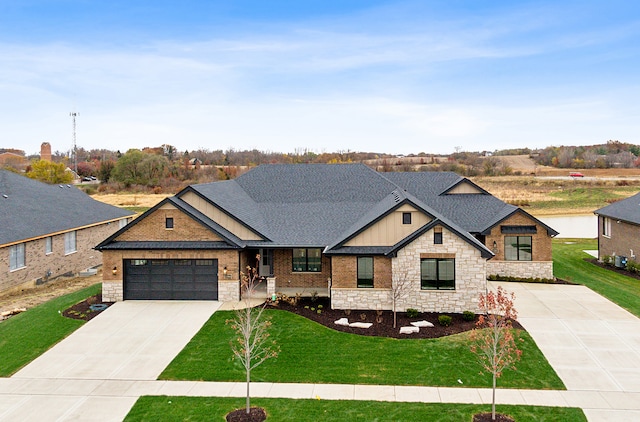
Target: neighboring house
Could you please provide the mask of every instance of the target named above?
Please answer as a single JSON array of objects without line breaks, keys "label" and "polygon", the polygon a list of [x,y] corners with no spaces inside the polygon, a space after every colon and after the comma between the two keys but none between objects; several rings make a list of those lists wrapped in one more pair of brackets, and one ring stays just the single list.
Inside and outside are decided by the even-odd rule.
[{"label": "neighboring house", "polygon": [[96,243],[115,232],[126,224],[132,213],[94,200],[78,189],[70,185],[48,185],[5,170],[0,170],[0,291],[4,291],[46,281],[54,277],[65,274],[74,274],[94,266],[101,264],[101,255],[92,249]]},{"label": "neighboring house", "polygon": [[267,294],[294,288],[306,293],[329,292],[334,309],[392,309],[390,294],[400,279],[409,280],[410,286],[399,307],[446,312],[476,311],[478,294],[486,291],[486,275],[497,274],[525,277],[552,278],[551,239],[557,232],[517,207],[502,202],[472,182],[453,173],[420,172],[402,173],[378,173],[362,164],[332,165],[262,165],[233,180],[189,186],[174,196],[164,200],[95,248],[103,252],[104,274],[103,295],[107,300],[148,299],[202,299],[239,300],[239,271],[254,265],[259,254],[259,274],[267,279]]},{"label": "neighboring house", "polygon": [[[640,193],[633,196],[599,209],[594,212],[598,217],[598,259],[602,261],[604,256],[614,256],[625,257],[629,260],[636,261],[640,261],[637,257],[640,253]],[[620,266],[620,262],[616,263]]]}]

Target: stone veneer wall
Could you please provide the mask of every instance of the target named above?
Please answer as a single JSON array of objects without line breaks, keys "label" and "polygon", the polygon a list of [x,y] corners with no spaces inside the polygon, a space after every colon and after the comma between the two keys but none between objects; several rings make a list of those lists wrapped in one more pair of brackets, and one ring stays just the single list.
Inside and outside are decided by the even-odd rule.
[{"label": "stone veneer wall", "polygon": [[[409,280],[409,293],[397,305],[397,310],[402,311],[411,308],[426,312],[453,312],[460,313],[466,310],[475,312],[479,310],[477,305],[479,294],[486,292],[487,285],[486,276],[486,261],[478,250],[443,227],[443,244],[433,244],[433,229],[427,232],[398,252],[397,257],[392,259],[392,270],[395,281],[399,276]],[[420,283],[420,262],[421,254],[455,254],[456,290],[421,290]],[[333,288],[331,297],[333,309],[392,309],[392,304],[390,295],[391,289],[355,289]]]},{"label": "stone veneer wall", "polygon": [[553,261],[499,261],[491,260],[487,262],[487,275],[509,276],[513,277],[530,278],[536,278],[553,279]]},{"label": "stone veneer wall", "polygon": [[218,280],[218,301],[240,301],[240,280],[226,280]]}]

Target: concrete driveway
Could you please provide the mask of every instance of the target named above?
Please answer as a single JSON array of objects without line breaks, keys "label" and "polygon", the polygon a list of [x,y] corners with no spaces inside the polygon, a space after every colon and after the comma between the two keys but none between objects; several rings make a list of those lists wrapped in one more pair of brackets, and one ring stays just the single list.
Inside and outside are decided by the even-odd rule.
[{"label": "concrete driveway", "polygon": [[639,420],[640,414],[640,319],[617,305],[584,286],[493,282],[492,287],[503,286],[506,290],[516,292],[515,306],[519,314],[518,319],[531,335],[543,353],[564,383],[568,390],[584,396],[585,402],[583,408],[587,409],[595,406],[598,400],[605,402],[608,396],[613,397],[612,393],[625,392],[629,401],[618,406],[612,404],[614,409],[628,409],[635,401],[634,411],[627,414],[628,418],[618,412],[609,414],[610,418],[601,411],[586,411],[589,420]]},{"label": "concrete driveway", "polygon": [[[134,384],[154,380],[220,306],[220,302],[164,301],[126,301],[115,304],[8,379],[0,379],[0,421],[96,421],[121,421],[127,414],[140,394],[136,394]],[[122,394],[126,390],[131,389],[131,394]]]},{"label": "concrete driveway", "polygon": [[127,301],[116,303],[61,342],[15,374],[12,378],[117,379],[154,380],[218,308],[221,302],[209,301]]}]

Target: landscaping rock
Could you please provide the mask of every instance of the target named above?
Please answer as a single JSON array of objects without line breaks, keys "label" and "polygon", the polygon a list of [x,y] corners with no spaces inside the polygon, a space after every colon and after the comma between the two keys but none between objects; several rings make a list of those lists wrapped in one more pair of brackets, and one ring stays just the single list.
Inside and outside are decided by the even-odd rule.
[{"label": "landscaping rock", "polygon": [[418,333],[419,331],[419,327],[413,326],[406,326],[400,328],[400,334],[409,334]]},{"label": "landscaping rock", "polygon": [[350,325],[347,318],[341,318],[333,322],[337,325],[344,326],[348,326]]},{"label": "landscaping rock", "polygon": [[434,327],[434,324],[431,323],[425,320],[420,321],[412,322],[410,324],[415,327]]},{"label": "landscaping rock", "polygon": [[365,329],[369,328],[374,324],[370,323],[357,322],[349,324],[350,327],[361,328]]}]

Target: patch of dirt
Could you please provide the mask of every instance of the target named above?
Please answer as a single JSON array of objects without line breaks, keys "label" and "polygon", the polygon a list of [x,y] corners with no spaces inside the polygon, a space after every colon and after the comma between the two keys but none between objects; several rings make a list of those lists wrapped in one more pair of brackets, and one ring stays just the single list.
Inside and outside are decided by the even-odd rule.
[{"label": "patch of dirt", "polygon": [[86,287],[102,282],[102,272],[100,269],[96,275],[88,277],[58,277],[46,283],[39,286],[26,287],[0,294],[0,312],[9,311],[18,308],[24,308],[28,309],[34,307],[57,297],[80,290]]},{"label": "patch of dirt", "polygon": [[492,413],[488,412],[484,413],[477,414],[473,416],[473,422],[516,422],[513,418],[507,415],[496,413],[496,418],[492,420]]},{"label": "patch of dirt", "polygon": [[98,294],[85,299],[87,300],[82,301],[63,311],[62,315],[69,318],[88,321],[99,315],[104,310],[113,304],[113,302],[102,302],[102,294]]},{"label": "patch of dirt", "polygon": [[268,418],[264,409],[260,407],[251,407],[248,415],[245,408],[235,410],[226,415],[226,422],[260,422],[264,421]]},{"label": "patch of dirt", "polygon": [[[314,302],[309,298],[301,298],[295,306],[283,301],[268,305],[269,308],[280,309],[298,314],[332,329],[343,332],[368,336],[374,336],[396,338],[437,338],[468,331],[475,328],[477,317],[472,321],[464,320],[462,314],[447,313],[452,319],[450,326],[442,326],[438,321],[439,313],[421,312],[416,318],[409,318],[405,312],[397,312],[397,327],[393,328],[393,311],[358,310],[348,311],[331,309],[329,298],[317,298]],[[400,334],[400,327],[409,326],[412,322],[425,320],[435,325],[431,327],[421,328],[418,333],[408,334]],[[357,322],[368,322],[374,324],[368,328],[360,328],[336,325],[335,321],[342,318],[347,318],[350,323]],[[522,329],[521,325],[515,320],[512,327]]]},{"label": "patch of dirt", "polygon": [[104,203],[120,207],[130,206],[147,207],[152,207],[169,196],[173,196],[173,194],[153,194],[141,193],[137,194],[125,193],[119,193],[115,194],[96,194],[92,195],[92,198]]}]

